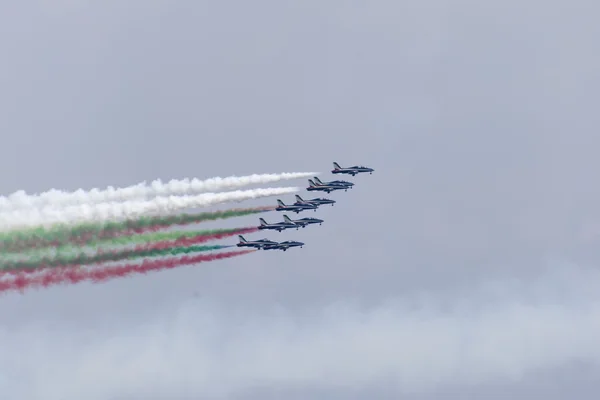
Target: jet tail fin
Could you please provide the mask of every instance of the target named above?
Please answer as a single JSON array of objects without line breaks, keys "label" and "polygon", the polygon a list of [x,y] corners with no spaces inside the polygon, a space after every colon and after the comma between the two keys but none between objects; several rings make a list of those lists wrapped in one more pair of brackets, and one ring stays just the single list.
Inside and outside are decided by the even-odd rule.
[{"label": "jet tail fin", "polygon": [[318,184],[322,184],[322,182],[318,177],[314,177],[314,181],[318,183]]},{"label": "jet tail fin", "polygon": [[241,243],[242,242],[247,242],[247,241],[242,235],[238,235],[238,237]]},{"label": "jet tail fin", "polygon": [[316,186],[315,182],[311,179],[308,179],[309,184],[311,187],[315,187]]},{"label": "jet tail fin", "polygon": [[278,199],[277,200],[278,205],[284,207],[285,205],[282,200]]},{"label": "jet tail fin", "polygon": [[342,168],[340,166],[337,162],[333,162],[334,169],[338,170]]},{"label": "jet tail fin", "polygon": [[283,215],[284,221],[290,223],[288,222],[292,222],[292,221],[287,215]]},{"label": "jet tail fin", "polygon": [[259,220],[261,224],[261,225],[265,226],[263,225],[267,225],[267,223],[263,218],[259,218]]},{"label": "jet tail fin", "polygon": [[304,201],[300,196],[296,194],[295,197],[298,202],[304,202]]}]

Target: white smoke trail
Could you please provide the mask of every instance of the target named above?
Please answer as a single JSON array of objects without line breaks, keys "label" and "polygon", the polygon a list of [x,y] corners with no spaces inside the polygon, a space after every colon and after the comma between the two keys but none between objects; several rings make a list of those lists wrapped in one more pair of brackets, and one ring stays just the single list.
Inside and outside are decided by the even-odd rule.
[{"label": "white smoke trail", "polygon": [[264,197],[284,195],[296,192],[300,189],[296,187],[284,187],[282,188],[266,188],[218,193],[208,193],[192,196],[178,196],[158,197],[151,200],[101,203],[97,204],[72,206],[63,208],[45,207],[40,209],[22,210],[0,213],[0,231],[7,231],[38,226],[48,227],[58,223],[68,225],[90,222],[120,221],[147,215],[165,214],[188,208],[206,207],[222,203],[237,202]]},{"label": "white smoke trail", "polygon": [[144,182],[131,186],[123,188],[108,187],[102,190],[96,188],[86,191],[82,189],[72,192],[67,192],[53,189],[40,194],[30,195],[23,191],[18,191],[8,196],[0,196],[0,212],[29,208],[38,208],[48,206],[61,207],[84,204],[91,204],[137,200],[147,200],[161,196],[184,195],[194,195],[207,192],[214,192],[235,189],[249,185],[274,183],[280,181],[310,177],[319,173],[311,172],[293,172],[291,173],[265,174],[256,174],[245,176],[216,177],[205,180],[194,179],[174,179],[168,182],[163,182],[159,180],[155,180],[148,184]]}]

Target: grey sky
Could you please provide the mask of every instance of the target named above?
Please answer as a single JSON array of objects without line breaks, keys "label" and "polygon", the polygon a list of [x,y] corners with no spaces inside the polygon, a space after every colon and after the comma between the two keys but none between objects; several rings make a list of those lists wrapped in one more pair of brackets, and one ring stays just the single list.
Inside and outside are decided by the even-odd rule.
[{"label": "grey sky", "polygon": [[[598,184],[600,60],[597,2],[519,1],[378,1],[232,2],[170,1],[88,2],[66,1],[13,2],[0,12],[0,129],[4,145],[0,148],[1,192],[124,186],[144,180],[287,171],[330,171],[332,162],[373,165],[375,175],[356,177],[354,190],[330,195],[339,202],[314,214],[327,222],[298,232],[274,233],[269,237],[303,240],[307,246],[281,254],[266,253],[95,285],[84,284],[0,296],[0,392],[12,399],[188,399],[197,398],[270,399],[449,398],[594,398],[600,386],[598,238],[600,227]],[[227,221],[226,227],[256,224],[256,217]],[[275,198],[243,204],[273,204]],[[268,221],[282,218],[276,213],[264,215]]]}]

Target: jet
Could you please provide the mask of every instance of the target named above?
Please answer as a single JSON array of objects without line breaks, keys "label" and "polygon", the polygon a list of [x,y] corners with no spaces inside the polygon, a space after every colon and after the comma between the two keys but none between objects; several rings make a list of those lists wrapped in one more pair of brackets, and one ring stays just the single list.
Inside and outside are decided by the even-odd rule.
[{"label": "jet", "polygon": [[304,244],[303,242],[293,241],[283,241],[285,242],[278,243],[271,245],[266,246],[262,249],[265,250],[281,250],[285,251],[289,248],[294,247],[300,247],[302,248]]},{"label": "jet", "polygon": [[306,189],[308,191],[323,191],[327,193],[331,193],[332,191],[339,190],[346,190],[347,192],[347,188],[343,186],[335,185],[317,185],[312,179],[308,179],[309,185]]},{"label": "jet", "polygon": [[312,204],[299,204],[287,205],[283,203],[284,202],[279,199],[277,199],[278,206],[276,208],[277,211],[292,211],[298,213],[304,210],[308,210],[311,209],[315,211],[317,210],[318,205]]},{"label": "jet", "polygon": [[337,190],[343,190],[348,191],[346,190],[355,184],[349,182],[343,181],[335,181],[323,183],[319,179],[315,177],[315,181],[309,178],[309,186],[305,189],[308,191],[324,191],[328,193]]},{"label": "jet", "polygon": [[302,199],[299,195],[295,195],[296,201],[295,205],[306,204],[313,204],[317,206],[323,205],[326,204],[330,204],[333,206],[336,202],[337,201],[323,198],[316,198],[308,200],[306,200]]},{"label": "jet", "polygon": [[296,220],[292,220],[286,215],[282,216],[284,217],[285,222],[290,222],[295,224],[303,228],[310,224],[317,224],[317,222],[320,226],[324,221],[320,219],[314,218],[304,218]]},{"label": "jet", "polygon": [[280,232],[286,229],[294,228],[298,229],[300,227],[292,222],[287,222],[287,221],[270,224],[266,222],[263,218],[259,218],[260,222],[260,226],[258,226],[259,231],[260,230],[269,229],[276,230]]},{"label": "jet", "polygon": [[354,176],[359,173],[369,172],[371,175],[374,171],[374,169],[368,167],[362,166],[355,166],[342,168],[337,162],[333,162],[334,169],[330,173],[337,174],[349,174],[353,176]]},{"label": "jet", "polygon": [[259,249],[263,248],[268,245],[271,245],[278,244],[277,242],[266,239],[262,239],[254,241],[247,241],[242,235],[238,235],[238,237],[240,241],[237,245],[237,247],[253,247]]},{"label": "jet", "polygon": [[342,186],[347,188],[351,188],[355,184],[350,182],[341,180],[337,180],[328,182],[322,182],[318,177],[314,177],[314,181],[318,184],[323,185],[337,185]]}]

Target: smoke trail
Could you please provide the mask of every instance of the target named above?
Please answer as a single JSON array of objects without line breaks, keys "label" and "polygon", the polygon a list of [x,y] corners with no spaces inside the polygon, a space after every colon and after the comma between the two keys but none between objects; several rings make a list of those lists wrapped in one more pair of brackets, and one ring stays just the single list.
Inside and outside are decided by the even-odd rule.
[{"label": "smoke trail", "polygon": [[217,177],[205,180],[191,179],[172,180],[164,183],[160,180],[155,180],[148,184],[144,182],[131,186],[123,188],[108,187],[102,191],[96,188],[86,191],[82,189],[72,192],[66,192],[54,189],[40,194],[30,195],[23,191],[19,191],[7,196],[0,197],[0,212],[9,211],[25,208],[38,208],[48,206],[60,207],[84,204],[93,204],[138,200],[148,200],[155,197],[179,195],[195,195],[210,191],[214,192],[235,189],[250,185],[272,183],[287,180],[310,177],[319,173],[311,172],[298,172],[294,173],[258,174],[243,176]]},{"label": "smoke trail", "polygon": [[4,280],[0,281],[0,292],[50,286],[62,283],[78,283],[85,280],[89,280],[95,283],[99,283],[112,278],[125,277],[134,273],[144,273],[166,269],[170,269],[191,264],[195,264],[229,258],[250,253],[257,250],[245,250],[241,251],[237,251],[218,253],[206,255],[184,256],[178,259],[145,260],[140,264],[127,264],[116,266],[103,268],[83,269],[63,268],[53,269],[36,276],[21,274],[13,279]]},{"label": "smoke trail", "polygon": [[93,241],[87,244],[90,246],[97,246],[101,244],[106,245],[120,245],[139,244],[162,241],[168,241],[170,240],[179,245],[188,244],[195,244],[224,238],[236,235],[255,232],[259,229],[255,227],[245,227],[243,228],[219,229],[211,230],[197,231],[158,232],[127,237],[120,237],[107,240]]},{"label": "smoke trail", "polygon": [[[76,252],[84,252],[85,249],[92,250],[99,247],[109,247],[133,245],[145,245],[152,244],[156,242],[170,242],[172,246],[188,246],[229,237],[236,235],[252,233],[257,231],[258,227],[243,227],[241,228],[235,228],[193,231],[182,231],[160,232],[129,236],[125,236],[108,239],[93,240],[87,243],[86,247],[68,246],[58,248],[58,253],[67,255]],[[31,258],[49,258],[53,257],[50,249],[43,249],[35,251],[30,251],[24,254],[14,253],[5,253],[1,255],[3,256],[6,263],[10,256],[18,256],[25,255]]]},{"label": "smoke trail", "polygon": [[[83,252],[75,253],[61,253],[53,257],[36,257],[25,260],[8,261],[0,262],[0,276],[7,272],[14,273],[33,273],[45,269],[59,267],[75,267],[81,265],[88,265],[119,261],[128,259],[132,259],[148,257],[173,256],[195,252],[202,252],[222,249],[232,247],[231,245],[224,245],[177,247],[173,247],[173,242],[166,241],[151,244],[138,246],[132,249],[123,249],[106,252],[100,252],[90,255]],[[193,242],[195,238],[186,238],[189,242]]]},{"label": "smoke trail", "polygon": [[20,231],[4,233],[0,232],[0,251],[20,251],[30,248],[40,248],[52,246],[61,246],[67,244],[84,244],[91,241],[135,234],[151,232],[171,227],[243,216],[270,211],[275,208],[271,206],[254,208],[234,209],[194,214],[181,214],[169,216],[162,216],[142,217],[121,222],[111,222],[94,224],[90,223],[75,225],[71,227],[63,225],[55,225],[49,228],[33,228]]},{"label": "smoke trail", "polygon": [[222,203],[243,201],[258,198],[288,194],[298,191],[297,187],[287,187],[283,188],[270,188],[218,193],[207,193],[195,196],[180,196],[160,197],[147,201],[132,201],[121,203],[105,203],[67,207],[62,209],[47,207],[42,209],[20,210],[14,212],[0,214],[0,231],[9,231],[38,226],[49,227],[55,224],[62,224],[70,226],[88,222],[94,223],[112,221],[120,221],[137,218],[149,214],[166,214],[188,208],[206,207]]}]

